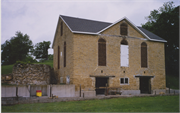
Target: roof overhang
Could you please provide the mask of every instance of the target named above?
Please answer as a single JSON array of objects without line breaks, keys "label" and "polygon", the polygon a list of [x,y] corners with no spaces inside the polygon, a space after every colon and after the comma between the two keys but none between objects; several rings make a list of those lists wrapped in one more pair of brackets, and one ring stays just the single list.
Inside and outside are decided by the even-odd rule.
[{"label": "roof overhang", "polygon": [[[168,41],[162,40],[153,39],[149,37],[137,27],[136,27],[134,23],[129,20],[128,18],[124,17],[113,23],[100,31],[95,33],[93,32],[87,32],[77,31],[73,31],[63,18],[61,15],[59,17],[61,18],[64,23],[65,23],[72,33],[81,34],[97,35],[98,35],[102,34],[100,33],[111,27],[119,22],[123,20],[127,20],[125,21],[127,22],[141,34],[146,38],[151,41],[163,42],[167,42]],[[55,30],[55,32],[54,39],[55,41],[56,32]],[[52,49],[54,45],[54,40],[53,43],[52,47]],[[59,20],[58,21],[59,23]],[[57,31],[57,28],[56,29]]]},{"label": "roof overhang", "polygon": [[99,33],[100,33],[111,27],[116,24],[123,20],[127,20],[125,21],[127,22],[141,34],[149,40],[154,41],[162,42],[166,42],[168,41],[160,40],[152,39],[149,37],[137,27],[136,27],[134,23],[129,20],[128,18],[124,17],[120,19],[107,27],[98,32]]},{"label": "roof overhang", "polygon": [[154,76],[150,75],[135,75],[135,77],[145,77],[154,78]]},{"label": "roof overhang", "polygon": [[114,75],[105,75],[107,76],[103,75],[88,75],[91,77],[97,77],[104,78],[115,77]]}]

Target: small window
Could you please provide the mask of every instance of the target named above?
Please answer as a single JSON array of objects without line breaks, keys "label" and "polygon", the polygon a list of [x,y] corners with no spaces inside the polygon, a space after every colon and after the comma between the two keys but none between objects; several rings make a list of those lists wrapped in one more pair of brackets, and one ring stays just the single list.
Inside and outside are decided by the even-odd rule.
[{"label": "small window", "polygon": [[125,78],[125,84],[128,84],[128,78]]},{"label": "small window", "polygon": [[120,84],[129,84],[129,79],[127,78],[120,78]]},{"label": "small window", "polygon": [[121,82],[120,80],[121,84],[124,84],[124,78],[121,78]]},{"label": "small window", "polygon": [[123,23],[120,25],[120,34],[123,35],[127,35],[128,33],[128,28],[127,24]]}]

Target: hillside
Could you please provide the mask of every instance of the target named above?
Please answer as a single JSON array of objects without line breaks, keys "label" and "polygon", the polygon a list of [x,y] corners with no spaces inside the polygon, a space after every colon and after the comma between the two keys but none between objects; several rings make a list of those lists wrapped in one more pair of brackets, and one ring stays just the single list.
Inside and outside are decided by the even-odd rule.
[{"label": "hillside", "polygon": [[[8,74],[8,73],[12,73],[13,65],[3,65],[5,66],[1,66],[1,75]],[[47,60],[47,61],[36,63],[33,64],[42,64],[51,65],[49,66],[53,67],[53,60]]]}]

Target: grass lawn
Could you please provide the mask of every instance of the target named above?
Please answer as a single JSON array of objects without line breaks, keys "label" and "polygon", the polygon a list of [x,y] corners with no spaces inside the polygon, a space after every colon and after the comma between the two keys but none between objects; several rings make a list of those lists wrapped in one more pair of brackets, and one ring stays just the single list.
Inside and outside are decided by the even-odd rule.
[{"label": "grass lawn", "polygon": [[142,97],[122,98],[107,99],[101,100],[94,100],[76,101],[62,102],[44,103],[26,104],[22,104],[10,106],[1,106],[2,112],[179,112],[179,96],[157,96],[155,97]]},{"label": "grass lawn", "polygon": [[33,64],[42,64],[51,65],[49,66],[53,67],[53,60],[47,60],[47,61],[36,63]]},{"label": "grass lawn", "polygon": [[5,66],[1,66],[1,74],[7,74],[12,73],[12,70],[14,65],[3,65]]}]

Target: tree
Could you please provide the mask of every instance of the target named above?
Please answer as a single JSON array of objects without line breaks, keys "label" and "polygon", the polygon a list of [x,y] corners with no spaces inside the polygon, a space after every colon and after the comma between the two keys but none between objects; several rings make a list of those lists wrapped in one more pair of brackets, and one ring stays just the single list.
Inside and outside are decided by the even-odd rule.
[{"label": "tree", "polygon": [[23,35],[24,34],[19,31],[17,31],[14,37],[13,36],[10,40],[6,40],[4,44],[1,45],[1,49],[2,61],[2,65],[6,65],[13,64],[17,61],[21,61],[26,58],[26,57],[30,51],[33,47],[32,42],[27,34]]},{"label": "tree", "polygon": [[144,28],[152,32],[166,40],[167,40],[167,43],[165,43],[165,58],[166,70],[166,74],[177,75],[178,77],[179,73],[179,5],[178,7],[174,7],[173,4],[173,2],[168,2],[163,4],[163,6],[158,9],[160,10],[155,10],[151,12],[150,16],[149,16],[145,18],[149,21],[143,25],[141,26]]},{"label": "tree", "polygon": [[48,56],[48,60],[53,60],[53,54],[49,54]]},{"label": "tree", "polygon": [[36,58],[37,59],[41,59],[45,58],[47,61],[48,57],[48,50],[50,47],[51,42],[49,41],[45,42],[47,41],[43,41],[43,42],[38,43],[35,45],[35,49],[33,50],[33,54]]}]

